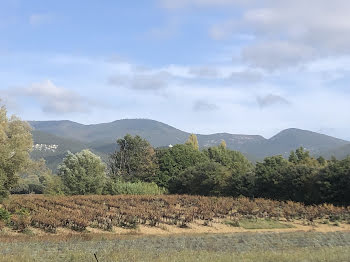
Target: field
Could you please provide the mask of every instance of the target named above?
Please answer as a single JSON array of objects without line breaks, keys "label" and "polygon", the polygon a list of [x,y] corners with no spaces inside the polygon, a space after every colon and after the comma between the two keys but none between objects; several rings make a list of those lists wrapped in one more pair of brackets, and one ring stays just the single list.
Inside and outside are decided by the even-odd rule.
[{"label": "field", "polygon": [[[261,199],[251,200],[247,198],[226,198],[191,196],[166,195],[156,196],[132,196],[128,195],[114,196],[71,196],[49,197],[37,195],[26,195],[22,196],[13,196],[3,204],[3,209],[11,215],[6,223],[18,231],[25,231],[29,226],[51,233],[57,233],[57,229],[64,228],[78,232],[83,232],[92,228],[112,232],[118,228],[125,229],[136,229],[141,226],[164,229],[168,226],[185,229],[193,227],[195,224],[202,227],[209,227],[219,224],[239,227],[251,221],[255,222],[263,220],[286,227],[282,222],[293,227],[293,223],[298,222],[307,225],[325,224],[333,222],[347,226],[350,221],[350,207],[336,207],[332,205],[308,206],[293,202],[283,202]],[[248,224],[245,228],[252,228]]]},{"label": "field", "polygon": [[205,197],[168,195],[152,196],[58,196],[52,197],[37,195],[12,196],[2,204],[0,211],[1,224],[0,239],[0,262],[5,261],[96,261],[93,255],[95,252],[100,262],[105,261],[349,261],[350,253],[350,208],[330,205],[308,206],[293,202],[282,202],[262,199]]}]

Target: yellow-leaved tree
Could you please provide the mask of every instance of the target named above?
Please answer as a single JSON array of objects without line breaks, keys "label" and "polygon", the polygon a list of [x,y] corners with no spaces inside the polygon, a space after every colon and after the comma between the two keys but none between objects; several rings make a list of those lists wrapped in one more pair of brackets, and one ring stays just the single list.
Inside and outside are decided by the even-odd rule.
[{"label": "yellow-leaved tree", "polygon": [[185,144],[192,146],[194,149],[199,150],[199,146],[197,136],[195,134],[191,134]]}]

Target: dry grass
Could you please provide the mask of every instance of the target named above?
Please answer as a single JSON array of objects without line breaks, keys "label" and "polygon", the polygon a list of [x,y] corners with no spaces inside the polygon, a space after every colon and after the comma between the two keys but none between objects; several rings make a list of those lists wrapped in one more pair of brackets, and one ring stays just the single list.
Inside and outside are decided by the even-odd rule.
[{"label": "dry grass", "polygon": [[56,239],[35,241],[29,238],[25,241],[0,244],[0,262],[12,262],[51,261],[56,262],[61,261],[96,262],[93,255],[95,252],[101,262],[122,261],[168,261],[183,261],[187,262],[198,261],[241,261],[250,262],[257,261],[266,262],[279,261],[283,262],[300,261],[316,262],[320,261],[327,262],[348,262],[350,255],[350,233],[301,233],[248,233],[205,235],[196,235],[156,237],[124,236],[117,239],[94,238],[90,239],[73,236],[69,239]]},{"label": "dry grass", "polygon": [[[166,262],[176,262],[180,261],[187,262],[196,262],[200,261],[204,262],[208,261],[227,262],[237,261],[244,262],[277,262],[298,262],[302,261],[313,262],[349,262],[350,252],[350,248],[338,247],[340,248],[304,249],[295,249],[284,251],[273,252],[273,251],[245,253],[241,254],[226,252],[189,251],[174,252],[162,253],[144,252],[140,250],[126,250],[123,252],[101,252],[98,256],[99,261],[108,262],[126,261],[131,262],[143,261]],[[48,261],[57,262],[61,261],[80,262],[96,262],[93,253],[78,252],[73,252],[62,254],[45,254],[33,256],[29,251],[15,255],[4,255],[0,257],[0,262],[31,262]]]}]

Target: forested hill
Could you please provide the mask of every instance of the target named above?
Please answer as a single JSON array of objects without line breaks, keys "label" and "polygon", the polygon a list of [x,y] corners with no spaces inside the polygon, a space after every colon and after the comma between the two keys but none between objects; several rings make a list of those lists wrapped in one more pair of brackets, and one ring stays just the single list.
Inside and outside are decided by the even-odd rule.
[{"label": "forested hill", "polygon": [[[177,144],[181,144],[186,141],[190,134],[163,123],[157,121],[144,119],[127,119],[106,123],[90,125],[85,125],[69,121],[31,121],[29,122],[35,131],[34,134],[34,140],[35,144],[58,144],[57,153],[51,151],[46,155],[52,158],[61,158],[63,151],[69,150],[75,152],[84,147],[90,149],[103,156],[114,151],[116,147],[115,141],[127,134],[135,135],[139,135],[147,140],[155,147],[160,147]],[[331,155],[337,155],[338,149],[343,151],[338,155],[345,156],[350,153],[350,142],[314,132],[292,128],[281,132],[269,139],[266,139],[259,135],[250,135],[222,133],[207,135],[197,135],[200,147],[206,147],[218,145],[222,140],[226,140],[227,148],[240,151],[246,155],[250,160],[255,161],[260,160],[267,156],[281,154],[285,156],[289,154],[290,151],[302,146],[314,155],[324,155],[328,157]],[[39,154],[33,153],[47,158],[44,151]]]},{"label": "forested hill", "polygon": [[[91,125],[84,125],[70,121],[33,121],[29,122],[34,130],[43,132],[67,139],[77,140],[88,145],[93,148],[99,148],[103,151],[110,151],[104,150],[115,146],[115,141],[127,134],[138,135],[144,138],[150,142],[153,147],[160,147],[177,144],[181,144],[186,141],[190,134],[158,121],[142,119],[127,119],[125,120],[118,120],[110,123],[106,123]],[[263,143],[266,139],[261,136],[226,134],[228,133],[219,133],[221,134],[203,135],[197,135],[201,147],[207,147],[219,144],[222,140],[226,141],[228,148],[245,151],[245,147],[249,145]]]},{"label": "forested hill", "polygon": [[61,137],[41,131],[33,130],[32,132],[34,143],[34,149],[31,153],[31,158],[37,159],[44,158],[48,167],[54,171],[62,161],[68,150],[75,153],[87,148],[89,146],[77,140]]}]

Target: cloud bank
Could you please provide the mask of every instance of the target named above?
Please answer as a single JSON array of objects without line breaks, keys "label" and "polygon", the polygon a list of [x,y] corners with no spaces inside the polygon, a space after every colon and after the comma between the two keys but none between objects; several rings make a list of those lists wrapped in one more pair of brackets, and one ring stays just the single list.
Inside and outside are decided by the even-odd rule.
[{"label": "cloud bank", "polygon": [[31,84],[29,87],[22,87],[12,88],[6,93],[11,97],[23,97],[28,99],[33,100],[39,104],[43,112],[55,114],[78,113],[85,113],[89,112],[89,100],[72,91],[57,86],[49,80],[43,81],[45,82]]}]

